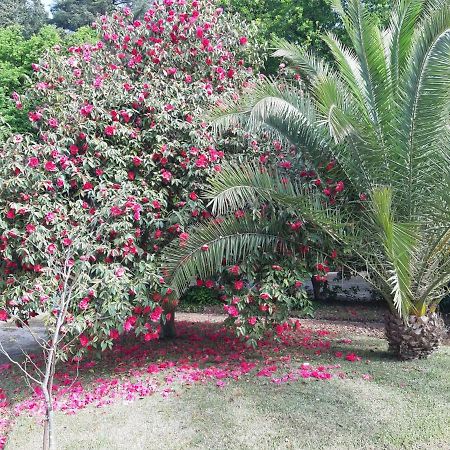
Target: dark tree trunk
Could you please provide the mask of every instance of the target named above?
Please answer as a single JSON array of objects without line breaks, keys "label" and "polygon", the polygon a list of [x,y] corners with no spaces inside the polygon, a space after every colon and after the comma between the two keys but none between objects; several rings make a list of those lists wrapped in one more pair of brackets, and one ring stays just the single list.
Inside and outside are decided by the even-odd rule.
[{"label": "dark tree trunk", "polygon": [[167,314],[170,314],[170,318],[165,320],[164,322],[162,318],[160,323],[161,327],[160,335],[160,339],[172,339],[176,337],[175,320],[175,311],[171,311],[171,312]]},{"label": "dark tree trunk", "polygon": [[324,298],[323,292],[327,289],[328,285],[328,282],[321,282],[317,281],[313,276],[311,280],[313,291],[314,300],[319,301],[319,300],[323,300]]}]

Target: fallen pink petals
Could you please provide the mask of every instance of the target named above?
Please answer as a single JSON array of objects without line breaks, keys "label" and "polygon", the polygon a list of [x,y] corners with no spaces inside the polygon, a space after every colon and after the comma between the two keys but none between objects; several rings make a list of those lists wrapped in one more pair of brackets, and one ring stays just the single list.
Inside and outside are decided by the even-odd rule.
[{"label": "fallen pink petals", "polygon": [[[349,339],[340,339],[333,333],[326,330],[315,331],[302,327],[282,334],[278,343],[271,338],[261,341],[256,349],[250,348],[220,324],[205,322],[189,323],[180,321],[177,325],[179,338],[169,342],[162,341],[117,343],[113,349],[104,353],[101,361],[90,360],[61,364],[55,378],[53,390],[55,409],[71,415],[89,406],[100,408],[115,402],[131,402],[157,393],[164,398],[181,393],[181,387],[213,382],[220,390],[233,381],[249,377],[263,378],[276,385],[309,380],[324,381],[347,376],[339,364],[324,364],[321,359],[325,353],[329,357],[358,363],[362,359],[354,353],[345,354],[332,348],[335,343],[350,343]],[[10,426],[10,417],[25,414],[41,417],[44,411],[43,393],[38,386],[29,396],[17,403],[10,405],[5,392],[0,390],[0,450],[5,446],[5,435]],[[17,383],[22,382],[10,364],[1,364],[0,371],[4,377],[17,377]],[[370,381],[372,377],[366,374],[361,378]],[[37,365],[42,365],[41,361],[36,360]],[[305,362],[299,365],[298,360]]]}]

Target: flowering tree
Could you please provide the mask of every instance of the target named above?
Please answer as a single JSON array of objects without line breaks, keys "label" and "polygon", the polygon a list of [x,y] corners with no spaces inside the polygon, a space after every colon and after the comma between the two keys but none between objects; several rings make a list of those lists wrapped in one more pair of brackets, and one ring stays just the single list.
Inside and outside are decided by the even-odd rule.
[{"label": "flowering tree", "polygon": [[[142,21],[134,20],[127,9],[102,19],[96,26],[102,38],[97,44],[72,47],[68,56],[57,49],[39,64],[34,65],[36,83],[27,100],[38,106],[28,114],[37,131],[41,142],[33,144],[28,136],[16,135],[11,137],[0,152],[5,162],[1,168],[1,202],[0,233],[1,275],[0,320],[14,313],[24,320],[47,309],[53,286],[43,276],[47,264],[45,255],[51,255],[61,246],[70,246],[69,232],[75,226],[88,223],[100,226],[86,255],[92,284],[67,315],[84,333],[77,339],[82,348],[107,348],[124,332],[133,331],[148,340],[158,338],[160,316],[172,308],[157,265],[160,249],[175,237],[185,240],[189,239],[184,227],[192,221],[208,215],[198,194],[207,176],[219,170],[226,142],[214,143],[202,118],[203,111],[215,105],[220,97],[246,87],[253,74],[247,62],[259,64],[257,54],[249,49],[250,31],[208,2],[167,0],[154,4]],[[43,252],[37,254],[29,245],[32,240]]]},{"label": "flowering tree", "polygon": [[[40,301],[46,304],[51,311],[48,317],[49,333],[48,339],[36,335],[25,320],[21,319],[20,308],[10,312],[18,325],[27,329],[41,349],[44,357],[44,367],[34,361],[32,357],[22,350],[24,356],[23,360],[13,359],[0,340],[0,353],[6,356],[8,360],[20,369],[29,384],[37,384],[34,388],[34,392],[42,392],[45,403],[45,417],[44,426],[43,449],[54,449],[55,445],[53,385],[57,360],[65,357],[65,335],[82,339],[83,331],[69,312],[74,309],[87,290],[91,288],[96,282],[89,277],[89,253],[95,237],[93,230],[97,228],[93,222],[85,221],[81,225],[73,226],[71,230],[59,244],[53,242],[52,233],[42,233],[35,240],[36,234],[28,239],[27,246],[29,250],[33,250],[34,255],[40,255],[47,260],[46,267],[42,269],[42,274],[34,289],[39,292],[42,288],[39,283],[54,287],[52,297],[41,296]],[[52,246],[52,251],[48,254],[48,246]],[[50,237],[50,241],[45,240]]]}]

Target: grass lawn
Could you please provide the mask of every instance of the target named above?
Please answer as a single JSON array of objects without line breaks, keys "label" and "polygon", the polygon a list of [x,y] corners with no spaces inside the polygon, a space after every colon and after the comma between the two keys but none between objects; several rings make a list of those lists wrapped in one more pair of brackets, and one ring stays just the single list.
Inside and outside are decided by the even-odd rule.
[{"label": "grass lawn", "polygon": [[[213,380],[187,384],[176,381],[170,386],[174,391],[166,395],[159,392],[128,402],[121,400],[100,408],[90,405],[70,415],[57,412],[58,449],[272,449],[284,448],[303,449],[450,449],[450,347],[444,347],[428,361],[396,362],[387,355],[385,341],[373,336],[353,336],[351,342],[347,333],[344,340],[339,335],[320,337],[331,341],[331,347],[322,351],[291,345],[304,339],[289,343],[288,348],[275,347],[260,355],[262,365],[275,362],[278,370],[271,376],[256,376],[253,371],[240,375],[237,380],[226,378],[220,383]],[[38,450],[41,439],[41,429],[36,419],[22,415],[16,419],[9,436],[7,450]],[[322,380],[311,378],[280,382],[279,375],[298,367],[306,361],[315,366],[319,364],[331,367],[332,379]],[[212,348],[211,343],[196,340],[192,361],[199,349]],[[361,359],[350,361],[344,357],[336,358],[336,352],[355,354]],[[167,377],[167,373],[158,373],[161,384]],[[172,353],[166,349],[165,360],[173,359]],[[249,349],[244,357],[249,361],[253,358]]]}]

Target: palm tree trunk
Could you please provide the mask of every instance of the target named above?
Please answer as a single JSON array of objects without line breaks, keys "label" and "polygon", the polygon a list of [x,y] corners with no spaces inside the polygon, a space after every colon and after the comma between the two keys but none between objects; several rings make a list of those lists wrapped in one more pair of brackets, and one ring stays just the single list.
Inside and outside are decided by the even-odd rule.
[{"label": "palm tree trunk", "polygon": [[406,322],[396,314],[390,313],[385,317],[385,329],[386,335],[389,345],[389,351],[395,354],[399,359],[404,360],[419,359],[426,358],[439,348],[440,343],[446,334],[446,329],[442,318],[437,312],[430,312],[425,315],[420,317],[416,316],[410,316],[408,322]]}]

